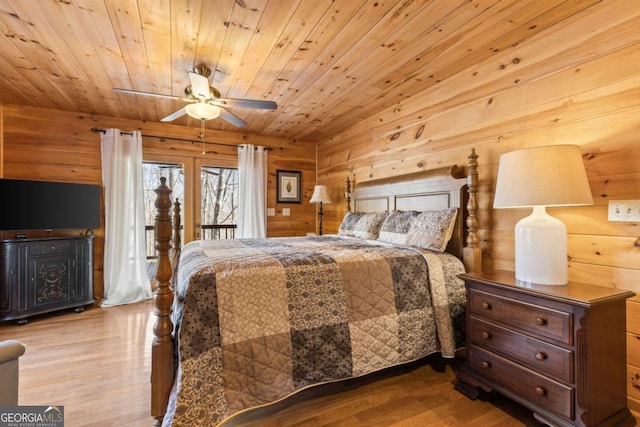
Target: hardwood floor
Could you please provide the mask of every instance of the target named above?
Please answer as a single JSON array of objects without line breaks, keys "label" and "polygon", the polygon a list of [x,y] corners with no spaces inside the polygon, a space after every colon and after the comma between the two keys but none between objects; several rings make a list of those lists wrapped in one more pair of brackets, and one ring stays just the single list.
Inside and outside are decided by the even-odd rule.
[{"label": "hardwood floor", "polygon": [[140,304],[105,309],[91,308],[81,313],[70,311],[31,319],[26,325],[18,326],[8,323],[0,325],[0,339],[18,339],[26,345],[26,354],[20,358],[20,382],[19,405],[64,405],[66,426],[151,426],[152,422],[149,413],[150,352],[153,326],[152,303],[148,301]]},{"label": "hardwood floor", "polygon": [[[0,339],[18,339],[27,346],[26,354],[20,359],[20,405],[64,405],[66,426],[149,426],[153,424],[149,414],[150,349],[154,319],[152,301],[141,303],[105,309],[94,307],[81,313],[67,312],[35,318],[22,327],[7,323],[0,325]],[[282,402],[242,414],[229,420],[224,426],[314,426],[534,426],[539,425],[528,410],[496,394],[489,394],[475,401],[468,399],[453,389],[455,367],[460,361],[445,361],[438,357],[431,357],[428,364],[417,365],[346,383],[328,385],[304,391]]]}]

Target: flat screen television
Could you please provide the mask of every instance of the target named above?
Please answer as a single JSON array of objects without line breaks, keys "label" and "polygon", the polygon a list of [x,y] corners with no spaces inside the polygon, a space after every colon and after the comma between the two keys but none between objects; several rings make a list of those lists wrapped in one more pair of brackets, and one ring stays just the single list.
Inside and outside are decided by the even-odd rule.
[{"label": "flat screen television", "polygon": [[100,185],[60,182],[0,179],[0,229],[5,231],[16,230],[93,229],[100,228]]}]

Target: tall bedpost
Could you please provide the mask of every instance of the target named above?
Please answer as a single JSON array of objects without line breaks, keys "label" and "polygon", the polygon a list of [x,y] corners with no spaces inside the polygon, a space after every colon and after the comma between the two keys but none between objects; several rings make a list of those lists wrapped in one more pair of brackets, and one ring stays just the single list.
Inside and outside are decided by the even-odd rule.
[{"label": "tall bedpost", "polygon": [[172,223],[173,233],[171,241],[171,247],[169,251],[169,257],[171,264],[174,278],[173,276],[170,282],[174,283],[176,278],[175,276],[176,272],[182,245],[181,240],[181,224],[180,207],[181,205],[178,198],[176,198],[173,204],[173,216]]},{"label": "tall bedpost", "polygon": [[181,226],[180,217],[181,219],[180,212],[180,207],[181,205],[178,198],[176,198],[173,207],[174,207],[173,212],[173,232],[172,245],[172,249],[179,249],[181,246],[181,239],[180,230]]},{"label": "tall bedpost", "polygon": [[482,271],[482,252],[479,246],[478,231],[479,222],[477,217],[478,205],[477,201],[478,183],[478,156],[473,148],[468,157],[468,167],[467,184],[469,196],[467,206],[468,215],[466,220],[467,230],[466,244],[463,250],[463,261],[467,272],[478,272]]},{"label": "tall bedpost", "polygon": [[351,211],[351,183],[349,178],[347,175],[345,185],[345,191],[346,207],[346,211]]},{"label": "tall bedpost", "polygon": [[166,178],[162,177],[160,186],[155,190],[157,196],[155,204],[157,212],[155,223],[156,248],[158,257],[158,263],[155,277],[157,284],[154,299],[156,321],[153,329],[154,337],[152,346],[151,399],[151,414],[154,418],[156,427],[161,425],[165,413],[174,376],[173,367],[173,347],[172,336],[173,326],[171,318],[173,298],[173,292],[170,288],[170,282],[172,275],[172,268],[168,254],[171,246],[171,219],[169,213],[171,206],[171,201],[170,197],[171,191],[166,185]]}]

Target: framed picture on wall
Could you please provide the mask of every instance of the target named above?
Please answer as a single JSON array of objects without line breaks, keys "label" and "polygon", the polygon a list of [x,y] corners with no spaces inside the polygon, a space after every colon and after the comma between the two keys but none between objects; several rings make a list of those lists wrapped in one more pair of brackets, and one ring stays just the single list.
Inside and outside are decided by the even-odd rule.
[{"label": "framed picture on wall", "polygon": [[301,203],[301,171],[276,170],[276,181],[277,203]]}]

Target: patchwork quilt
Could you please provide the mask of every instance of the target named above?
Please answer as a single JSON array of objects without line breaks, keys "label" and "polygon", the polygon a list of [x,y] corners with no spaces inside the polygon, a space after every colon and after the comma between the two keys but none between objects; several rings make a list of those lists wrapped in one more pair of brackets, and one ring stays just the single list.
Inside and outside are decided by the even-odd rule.
[{"label": "patchwork quilt", "polygon": [[183,248],[178,275],[174,313],[179,360],[178,373],[164,425],[182,426],[215,425],[244,410],[274,402],[312,385],[361,376],[388,367],[415,360],[435,352],[441,352],[444,357],[453,357],[455,349],[464,345],[464,284],[456,275],[465,272],[462,263],[452,255],[340,236],[332,236],[194,241]]}]

